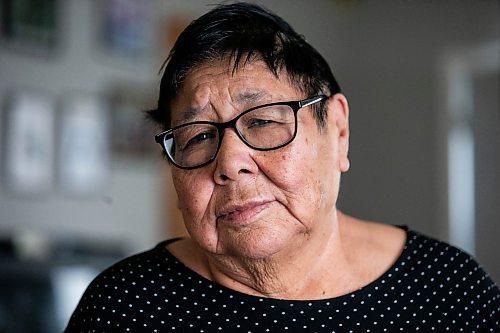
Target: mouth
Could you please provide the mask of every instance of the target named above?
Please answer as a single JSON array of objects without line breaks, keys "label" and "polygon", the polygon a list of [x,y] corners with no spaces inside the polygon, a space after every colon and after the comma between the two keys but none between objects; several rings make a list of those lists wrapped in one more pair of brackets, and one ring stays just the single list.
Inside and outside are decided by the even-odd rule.
[{"label": "mouth", "polygon": [[229,206],[221,211],[217,216],[217,221],[220,222],[229,224],[242,226],[251,223],[259,213],[268,208],[272,201],[258,201],[256,202],[251,202],[243,204]]}]

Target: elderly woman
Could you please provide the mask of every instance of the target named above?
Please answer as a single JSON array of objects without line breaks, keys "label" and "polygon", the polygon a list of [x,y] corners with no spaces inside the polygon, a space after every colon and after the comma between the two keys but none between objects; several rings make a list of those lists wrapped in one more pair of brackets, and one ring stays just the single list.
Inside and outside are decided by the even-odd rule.
[{"label": "elderly woman", "polygon": [[126,259],[107,269],[92,282],[71,319],[66,332],[349,332],[435,331],[500,332],[500,294],[498,288],[472,258],[454,247],[404,228],[368,222],[345,215],[336,209],[341,173],[348,171],[349,108],[329,67],[320,54],[279,17],[255,5],[238,3],[217,7],[191,24],[180,36],[168,58],[161,83],[158,108],[149,114],[166,130],[156,136],[172,166],[172,175],[185,225],[191,238],[164,241],[153,249]]}]

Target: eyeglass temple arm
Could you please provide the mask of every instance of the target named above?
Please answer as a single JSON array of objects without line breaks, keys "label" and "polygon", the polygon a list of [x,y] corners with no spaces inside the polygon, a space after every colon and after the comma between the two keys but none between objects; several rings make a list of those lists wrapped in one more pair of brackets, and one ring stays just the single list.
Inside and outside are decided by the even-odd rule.
[{"label": "eyeglass temple arm", "polygon": [[301,101],[300,102],[299,104],[300,108],[306,107],[327,98],[327,96],[325,95],[320,95],[315,97]]}]

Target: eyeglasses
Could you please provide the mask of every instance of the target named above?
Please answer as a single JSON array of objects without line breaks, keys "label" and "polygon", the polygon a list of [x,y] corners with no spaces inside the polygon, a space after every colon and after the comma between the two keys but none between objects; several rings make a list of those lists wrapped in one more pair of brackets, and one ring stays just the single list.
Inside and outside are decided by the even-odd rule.
[{"label": "eyeglasses", "polygon": [[206,165],[215,160],[223,139],[225,128],[233,128],[238,137],[250,148],[261,151],[267,151],[284,147],[294,140],[297,132],[297,113],[300,109],[317,103],[327,98],[327,96],[320,95],[315,97],[299,101],[279,102],[256,106],[241,113],[231,120],[223,123],[204,121],[195,121],[180,125],[156,135],[154,140],[162,146],[169,160],[177,167],[183,169],[195,169]]}]

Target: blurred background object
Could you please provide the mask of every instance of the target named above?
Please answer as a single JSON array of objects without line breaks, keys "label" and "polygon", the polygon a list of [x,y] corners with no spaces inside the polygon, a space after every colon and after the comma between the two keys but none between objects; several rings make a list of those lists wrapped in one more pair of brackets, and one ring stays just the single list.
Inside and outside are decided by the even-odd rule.
[{"label": "blurred background object", "polygon": [[11,46],[28,49],[42,53],[48,52],[57,44],[59,36],[59,5],[58,0],[2,0],[2,33],[5,40],[9,42]]},{"label": "blurred background object", "polygon": [[[210,9],[214,1],[200,0],[66,0],[2,0],[0,7],[1,26],[0,51],[0,168],[0,332],[60,332],[88,281],[104,267],[126,255],[152,247],[158,241],[184,233],[169,177],[169,169],[152,137],[158,129],[145,121],[141,111],[155,107],[161,66],[176,36],[190,21]],[[500,54],[500,5],[496,0],[426,1],[389,0],[380,2],[355,0],[262,0],[262,4],[283,16],[327,58],[350,103],[351,115],[350,171],[343,177],[339,208],[359,217],[404,225],[450,242],[473,253],[498,282],[500,278],[500,244],[496,239],[500,232],[500,114],[499,102]]]},{"label": "blurred background object", "polygon": [[10,96],[5,105],[5,128],[5,185],[10,191],[20,194],[38,194],[49,189],[53,181],[54,155],[55,147],[55,117],[54,113],[55,101],[49,97],[39,93],[24,91],[19,91],[16,95]]}]

